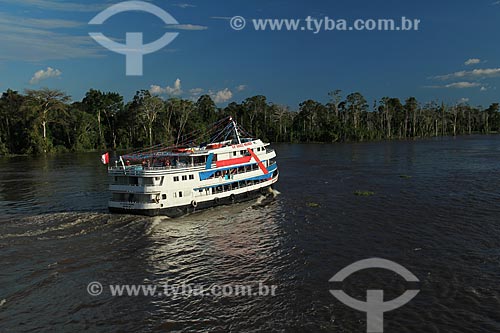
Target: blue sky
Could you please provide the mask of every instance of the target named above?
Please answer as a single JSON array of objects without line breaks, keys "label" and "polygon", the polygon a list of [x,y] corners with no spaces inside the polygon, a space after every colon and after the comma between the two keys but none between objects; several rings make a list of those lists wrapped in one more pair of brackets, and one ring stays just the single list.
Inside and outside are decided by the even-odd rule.
[{"label": "blue sky", "polygon": [[[269,101],[296,109],[300,102],[312,98],[326,103],[329,91],[341,89],[345,94],[359,90],[372,105],[374,99],[386,96],[404,98],[415,95],[422,103],[434,100],[452,103],[462,101],[485,106],[499,101],[500,75],[500,1],[493,0],[427,1],[387,0],[297,1],[275,0],[233,1],[164,0],[148,1],[167,11],[181,24],[177,27],[167,27],[159,18],[147,13],[129,12],[116,15],[97,27],[86,24],[98,13],[117,1],[0,0],[0,91],[10,88],[21,91],[46,87],[64,90],[76,100],[81,99],[89,88],[118,92],[130,99],[138,89],[149,89],[163,96],[177,96],[194,99],[202,93],[210,93],[220,106],[258,94],[267,96]],[[421,20],[419,31],[322,31],[316,34],[311,31],[255,31],[250,20],[259,18],[304,19],[308,16],[346,20],[392,18],[399,22],[401,16]],[[179,36],[162,50],[144,57],[144,75],[139,77],[125,76],[125,56],[109,51],[98,44],[87,34],[97,30],[123,44],[126,32],[143,32],[145,42],[152,42],[168,31],[178,32]],[[237,15],[247,18],[247,27],[240,31],[231,30],[229,18]]]}]

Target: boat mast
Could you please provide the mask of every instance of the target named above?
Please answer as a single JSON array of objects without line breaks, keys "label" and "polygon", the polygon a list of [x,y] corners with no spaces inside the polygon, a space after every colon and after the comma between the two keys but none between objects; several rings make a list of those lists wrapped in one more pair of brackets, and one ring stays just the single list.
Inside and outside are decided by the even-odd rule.
[{"label": "boat mast", "polygon": [[241,144],[241,141],[237,126],[237,125],[233,118],[231,116],[230,121],[232,121],[234,129],[238,142],[238,144]]}]

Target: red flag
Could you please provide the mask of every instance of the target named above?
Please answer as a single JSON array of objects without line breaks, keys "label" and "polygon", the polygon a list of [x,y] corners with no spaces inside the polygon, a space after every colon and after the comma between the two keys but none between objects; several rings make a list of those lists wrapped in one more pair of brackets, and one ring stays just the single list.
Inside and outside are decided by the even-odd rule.
[{"label": "red flag", "polygon": [[106,165],[109,164],[109,153],[106,153],[102,155],[101,158],[101,162]]}]

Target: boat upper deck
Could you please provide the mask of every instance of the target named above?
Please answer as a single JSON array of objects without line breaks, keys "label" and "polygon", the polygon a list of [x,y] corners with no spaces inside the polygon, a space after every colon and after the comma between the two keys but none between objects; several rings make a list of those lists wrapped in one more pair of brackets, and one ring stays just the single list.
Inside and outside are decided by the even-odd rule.
[{"label": "boat upper deck", "polygon": [[249,164],[251,155],[248,149],[258,149],[258,155],[273,154],[275,149],[268,148],[269,143],[264,143],[260,140],[256,140],[240,144],[223,144],[210,148],[197,149],[195,148],[178,148],[172,151],[151,152],[131,155],[123,155],[121,160],[115,161],[115,166],[111,166],[107,169],[110,173],[123,172],[134,174],[152,171],[178,171],[195,168],[206,169],[207,167],[212,168],[217,168],[217,162],[231,159],[237,151],[242,155],[248,157]]},{"label": "boat upper deck", "polygon": [[267,148],[270,143],[264,143],[259,139],[254,139],[249,135],[245,138],[240,137],[240,132],[247,133],[230,117],[218,122],[215,128],[222,127],[207,142],[199,144],[194,143],[203,140],[193,139],[191,134],[181,143],[174,146],[167,147],[162,144],[145,149],[121,156],[107,171],[111,174],[124,173],[141,174],[158,171],[173,171],[196,168],[210,169],[232,164],[259,163],[259,157],[270,159],[275,156],[274,150]]}]

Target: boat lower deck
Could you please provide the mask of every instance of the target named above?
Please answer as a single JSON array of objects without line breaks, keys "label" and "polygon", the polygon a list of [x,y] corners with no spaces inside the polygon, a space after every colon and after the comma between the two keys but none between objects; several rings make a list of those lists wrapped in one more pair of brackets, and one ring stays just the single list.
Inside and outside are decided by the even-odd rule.
[{"label": "boat lower deck", "polygon": [[109,207],[109,211],[113,213],[138,215],[153,216],[167,216],[173,218],[179,217],[188,214],[204,210],[209,208],[243,202],[255,199],[261,196],[267,196],[272,195],[271,191],[272,185],[250,191],[208,201],[198,202],[195,208],[192,204],[165,208],[153,209],[128,209],[112,207]]}]

